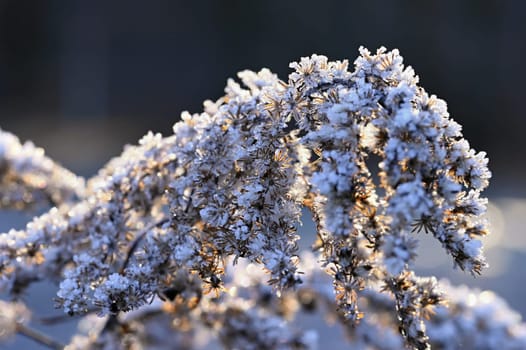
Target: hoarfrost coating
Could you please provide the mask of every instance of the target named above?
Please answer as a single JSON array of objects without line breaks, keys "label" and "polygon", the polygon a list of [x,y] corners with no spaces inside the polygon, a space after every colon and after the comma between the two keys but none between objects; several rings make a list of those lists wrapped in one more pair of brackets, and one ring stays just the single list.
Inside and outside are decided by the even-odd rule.
[{"label": "hoarfrost coating", "polygon": [[[375,313],[361,296],[373,291],[386,294],[407,347],[428,349],[430,341],[424,320],[444,299],[434,278],[418,277],[413,270],[420,230],[433,234],[459,268],[478,275],[486,265],[480,238],[488,232],[483,216],[487,201],[479,195],[488,185],[490,176],[485,153],[472,150],[462,135],[460,126],[449,117],[445,102],[425,92],[411,67],[405,67],[397,50],[380,49],[374,54],[362,47],[351,72],[348,61],[330,61],[324,56],[312,55],[290,65],[294,70],[286,83],[268,70],[239,72],[242,85],[230,79],[221,99],[205,102],[203,114],[183,113],[170,136],[148,133],[134,146],[127,146],[122,154],[109,162],[85,185],[73,175],[58,178],[54,173],[67,174],[32,145],[21,146],[17,138],[4,132],[0,136],[0,185],[8,191],[3,205],[22,209],[46,194],[54,208],[29,222],[24,230],[12,230],[0,236],[0,288],[18,299],[30,284],[46,279],[59,282],[56,305],[71,315],[96,312],[108,319],[101,332],[111,336],[123,313],[147,307],[157,296],[176,307],[163,316],[179,320],[180,331],[193,321],[190,315],[198,311],[227,347],[248,348],[250,342],[259,347],[307,347],[314,337],[279,333],[280,320],[238,304],[231,307],[215,305],[213,300],[224,296],[227,262],[243,259],[263,267],[276,296],[301,290],[302,276],[297,240],[302,208],[309,208],[316,225],[316,240],[313,245],[320,268],[328,272],[338,321],[345,325],[372,324],[367,313]],[[241,323],[259,328],[262,334],[235,328]],[[276,335],[267,344],[260,334]],[[31,180],[32,173],[38,174],[38,186]]]}]

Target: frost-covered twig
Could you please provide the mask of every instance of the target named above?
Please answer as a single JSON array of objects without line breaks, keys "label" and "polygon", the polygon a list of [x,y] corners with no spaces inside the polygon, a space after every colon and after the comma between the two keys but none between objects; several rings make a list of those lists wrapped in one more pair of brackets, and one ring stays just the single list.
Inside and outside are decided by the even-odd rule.
[{"label": "frost-covered twig", "polygon": [[11,337],[17,333],[45,346],[52,349],[63,349],[64,345],[42,333],[28,326],[28,324],[31,318],[31,312],[22,302],[14,302],[10,303],[0,300],[0,342]]},{"label": "frost-covered twig", "polygon": [[56,340],[52,339],[45,334],[41,332],[21,324],[19,324],[17,328],[17,333],[26,337],[48,348],[56,350],[60,350],[64,349],[64,345]]},{"label": "frost-covered twig", "polygon": [[[227,346],[247,347],[249,342],[235,343],[245,336],[260,347],[299,341],[278,336],[278,343],[262,343],[252,328],[276,334],[279,322],[238,303],[216,305],[203,296],[212,290],[219,297],[225,288],[225,261],[244,259],[264,267],[277,296],[302,287],[297,244],[301,209],[310,209],[318,231],[314,249],[332,280],[333,303],[339,322],[349,327],[375,323],[367,321],[367,291],[392,296],[391,311],[396,314],[396,323],[408,346],[422,350],[431,346],[424,320],[443,299],[434,279],[418,277],[413,270],[418,231],[432,232],[459,267],[477,275],[486,266],[479,237],[488,232],[483,217],[487,200],[479,196],[490,177],[484,152],[476,153],[462,137],[460,126],[450,118],[444,102],[424,91],[410,67],[404,67],[397,50],[387,52],[383,47],[374,54],[362,48],[351,72],[347,61],[330,62],[325,56],[312,55],[290,65],[294,70],[286,83],[267,70],[238,73],[244,87],[230,79],[224,98],[205,102],[205,112],[192,115],[185,112],[168,137],[150,133],[105,166],[96,177],[90,179],[84,195],[34,219],[22,230],[12,230],[0,236],[0,289],[17,296],[32,282],[47,279],[60,281],[57,304],[70,314],[84,314],[95,307],[100,315],[110,315],[101,332],[113,338],[123,313],[144,308],[157,297],[178,303],[178,315],[191,314],[194,309],[218,321],[217,332]],[[369,165],[379,158],[378,171]],[[61,190],[48,186],[54,195]]]},{"label": "frost-covered twig", "polygon": [[21,143],[16,136],[0,129],[0,208],[26,209],[30,207],[41,205],[57,205],[67,202],[74,202],[83,197],[85,189],[84,179],[75,175],[46,157],[43,149],[35,147],[32,142]]}]

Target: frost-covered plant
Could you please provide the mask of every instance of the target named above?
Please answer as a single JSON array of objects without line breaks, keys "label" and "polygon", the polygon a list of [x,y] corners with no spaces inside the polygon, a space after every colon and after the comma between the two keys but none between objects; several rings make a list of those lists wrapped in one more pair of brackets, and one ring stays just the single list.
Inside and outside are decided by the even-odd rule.
[{"label": "frost-covered plant", "polygon": [[[526,345],[524,326],[506,309],[493,309],[485,303],[488,294],[469,292],[474,302],[442,294],[435,278],[418,277],[413,270],[419,230],[434,235],[459,268],[478,275],[486,265],[479,238],[488,232],[483,217],[487,200],[479,196],[491,178],[484,152],[476,153],[462,137],[460,126],[449,118],[445,102],[419,88],[413,69],[404,66],[397,50],[387,52],[383,47],[373,55],[363,47],[351,73],[347,61],[329,62],[325,56],[314,55],[291,64],[294,71],[284,83],[268,70],[238,73],[244,87],[229,79],[225,96],[214,102],[206,101],[203,114],[183,113],[171,136],[149,133],[135,146],[129,146],[85,183],[54,163],[29,144],[21,146],[17,138],[0,130],[0,189],[3,207],[24,208],[47,201],[55,206],[48,212],[34,219],[23,229],[0,234],[0,288],[19,301],[29,284],[46,279],[59,283],[56,305],[70,315],[88,315],[83,324],[91,331],[74,337],[66,349],[192,348],[202,332],[213,334],[228,349],[301,349],[314,347],[316,336],[295,329],[290,321],[297,312],[322,311],[344,327],[354,347],[380,349],[417,348],[471,346],[473,332],[481,332],[495,342],[519,349]],[[313,250],[317,258],[302,258],[298,251],[298,228],[303,208],[309,209],[317,229]],[[476,322],[480,314],[502,314],[501,322]],[[235,274],[224,272],[233,264],[238,266]],[[328,272],[324,280],[318,270]]]}]

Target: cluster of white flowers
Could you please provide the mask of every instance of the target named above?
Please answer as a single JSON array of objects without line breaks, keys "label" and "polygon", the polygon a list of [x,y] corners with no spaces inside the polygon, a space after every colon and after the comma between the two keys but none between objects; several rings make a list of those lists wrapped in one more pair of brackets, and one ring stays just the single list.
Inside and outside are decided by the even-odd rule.
[{"label": "cluster of white flowers", "polygon": [[[487,200],[479,196],[490,178],[485,153],[475,153],[462,137],[460,126],[449,118],[444,102],[422,90],[411,67],[404,67],[398,52],[379,49],[375,55],[362,48],[351,72],[346,61],[329,62],[326,57],[315,55],[290,65],[295,70],[284,83],[268,70],[238,73],[244,87],[230,79],[224,98],[206,102],[203,114],[184,113],[168,138],[151,132],[106,165],[84,187],[84,182],[44,157],[42,152],[29,144],[21,146],[15,136],[0,132],[0,186],[4,207],[24,208],[45,198],[56,207],[29,222],[24,230],[13,230],[0,235],[0,289],[18,298],[30,283],[48,278],[59,283],[56,304],[71,316],[94,312],[105,318],[95,335],[77,336],[69,348],[118,348],[138,349],[159,340],[144,326],[157,317],[178,330],[173,342],[189,349],[196,323],[212,330],[227,348],[312,348],[313,336],[285,328],[286,320],[299,309],[298,305],[311,305],[318,299],[348,331],[353,342],[364,348],[393,349],[404,345],[425,350],[433,341],[424,321],[444,299],[435,279],[417,277],[412,269],[420,230],[434,234],[459,267],[478,275],[485,264],[479,237],[488,232],[483,217]],[[325,281],[322,288],[302,280],[297,242],[302,207],[309,208],[318,229],[313,249],[332,282]],[[264,266],[270,288],[259,282],[246,285],[257,293],[239,297],[234,291],[243,289],[243,280],[229,280],[226,261],[243,261]],[[384,310],[372,305],[383,296],[387,297]],[[165,303],[151,311],[149,304],[160,297]]]}]

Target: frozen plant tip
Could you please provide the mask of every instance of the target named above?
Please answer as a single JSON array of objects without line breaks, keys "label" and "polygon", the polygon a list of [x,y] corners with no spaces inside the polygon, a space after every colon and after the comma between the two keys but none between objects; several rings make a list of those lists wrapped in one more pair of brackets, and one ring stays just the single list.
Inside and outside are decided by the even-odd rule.
[{"label": "frozen plant tip", "polygon": [[[362,47],[351,72],[347,60],[331,62],[324,56],[312,55],[290,65],[294,70],[286,83],[268,70],[239,72],[241,84],[229,79],[224,96],[214,102],[206,100],[203,114],[183,113],[171,136],[149,133],[135,146],[129,146],[84,185],[77,177],[54,177],[54,171],[66,172],[29,146],[23,153],[17,139],[4,132],[0,142],[0,185],[11,193],[3,205],[21,209],[44,194],[55,207],[29,222],[24,230],[12,230],[0,236],[0,289],[19,299],[29,284],[46,279],[59,283],[56,304],[70,315],[98,314],[95,336],[76,336],[68,349],[97,347],[131,349],[179,345],[181,349],[194,347],[195,334],[203,329],[216,335],[226,348],[251,349],[296,349],[313,348],[316,338],[312,333],[285,327],[295,314],[322,305],[348,332],[350,340],[362,348],[384,349],[407,348],[426,349],[435,341],[427,327],[442,323],[432,315],[445,299],[435,278],[418,277],[413,270],[419,231],[434,235],[459,268],[478,275],[486,265],[479,238],[488,232],[483,216],[487,200],[479,195],[490,179],[485,153],[476,153],[463,138],[460,125],[449,118],[445,102],[421,89],[412,68],[404,66],[397,50],[379,49],[374,55]],[[307,269],[298,249],[298,229],[303,208],[309,209],[316,225],[315,257]],[[269,284],[231,277],[226,271],[232,263],[242,266],[262,266]],[[446,314],[459,319],[469,311],[459,308]],[[318,270],[325,270],[328,280],[319,285]],[[169,338],[157,335],[152,328],[172,332]],[[38,187],[30,180],[32,172],[39,177]],[[462,327],[461,323],[449,322],[448,327]]]}]

